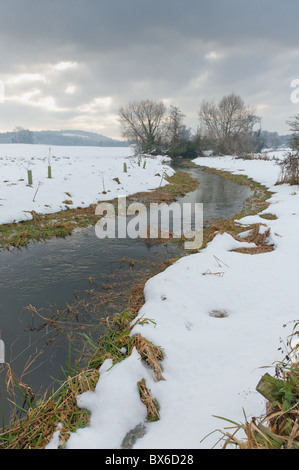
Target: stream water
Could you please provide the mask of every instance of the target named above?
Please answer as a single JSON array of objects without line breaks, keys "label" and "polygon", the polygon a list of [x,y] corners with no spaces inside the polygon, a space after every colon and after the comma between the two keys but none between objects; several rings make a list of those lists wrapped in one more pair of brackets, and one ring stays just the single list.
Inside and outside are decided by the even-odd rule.
[{"label": "stream water", "polygon": [[[61,366],[66,368],[70,352],[69,345],[72,344],[71,358],[73,362],[78,356],[88,358],[90,351],[82,349],[82,345],[87,343],[84,334],[96,339],[105,331],[104,320],[108,314],[122,311],[125,305],[128,288],[136,283],[141,275],[150,272],[154,273],[158,263],[179,255],[183,250],[175,243],[149,244],[141,240],[121,239],[109,239],[99,240],[96,236],[94,227],[78,231],[64,239],[52,239],[45,242],[31,243],[25,248],[0,253],[1,268],[0,273],[0,335],[5,345],[5,358],[16,375],[36,393],[44,391],[58,380],[63,380],[64,376]],[[182,169],[199,180],[200,184],[196,190],[179,199],[180,203],[203,203],[205,224],[216,218],[229,218],[241,210],[245,200],[250,194],[249,187],[238,185],[220,176],[196,168]],[[0,410],[4,415],[4,423],[8,423],[10,410],[7,393],[5,379],[7,371],[6,367],[0,364]],[[56,319],[56,323],[45,321],[46,317]],[[18,396],[20,407],[23,399]],[[110,289],[114,285],[118,286],[116,290]]]}]

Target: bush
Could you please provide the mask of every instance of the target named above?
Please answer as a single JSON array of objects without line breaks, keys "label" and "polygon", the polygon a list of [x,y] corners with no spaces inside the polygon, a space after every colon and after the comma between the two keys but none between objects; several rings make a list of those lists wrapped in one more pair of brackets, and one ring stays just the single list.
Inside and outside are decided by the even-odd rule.
[{"label": "bush", "polygon": [[298,152],[294,154],[294,153],[289,152],[284,159],[284,160],[278,163],[280,165],[281,169],[281,174],[279,179],[277,183],[280,184],[287,183],[291,185],[299,185],[299,154]]}]

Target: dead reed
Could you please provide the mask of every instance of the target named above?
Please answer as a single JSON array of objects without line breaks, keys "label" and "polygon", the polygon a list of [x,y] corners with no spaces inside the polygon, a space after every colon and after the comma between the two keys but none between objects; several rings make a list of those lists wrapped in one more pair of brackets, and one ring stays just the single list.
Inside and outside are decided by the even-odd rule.
[{"label": "dead reed", "polygon": [[130,352],[135,346],[142,359],[145,360],[149,367],[153,370],[156,381],[165,380],[162,374],[162,368],[160,363],[164,358],[164,354],[163,349],[159,346],[154,345],[148,340],[139,334],[134,336],[130,340]]},{"label": "dead reed", "polygon": [[99,375],[98,371],[93,369],[91,370],[82,371],[73,377],[68,377],[66,381],[52,396],[45,398],[39,406],[31,407],[26,414],[26,418],[21,420],[16,418],[8,430],[4,430],[0,435],[0,448],[5,449],[42,449],[47,445],[58,426],[62,424],[61,434],[60,432],[62,442],[66,442],[71,432],[75,432],[78,427],[83,427],[88,424],[90,415],[86,410],[79,409],[77,406],[76,397],[83,392],[94,389],[98,381]]},{"label": "dead reed", "polygon": [[147,388],[146,384],[145,379],[140,380],[137,384],[139,391],[141,400],[145,405],[147,409],[147,417],[148,421],[156,421],[160,419],[159,410],[159,405],[156,399],[152,397],[151,390]]}]

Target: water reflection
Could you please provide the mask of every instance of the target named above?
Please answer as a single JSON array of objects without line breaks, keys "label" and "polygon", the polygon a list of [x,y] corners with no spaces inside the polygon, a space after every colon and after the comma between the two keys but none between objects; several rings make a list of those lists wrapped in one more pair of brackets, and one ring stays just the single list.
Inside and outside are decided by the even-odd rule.
[{"label": "water reflection", "polygon": [[203,170],[193,168],[189,170],[191,176],[198,179],[200,183],[196,190],[179,199],[179,202],[184,203],[192,203],[199,202],[203,203],[204,215],[204,224],[214,219],[221,218],[221,219],[228,218],[241,211],[245,200],[250,196],[251,190],[246,186],[239,185],[227,179],[215,174],[209,173]]}]

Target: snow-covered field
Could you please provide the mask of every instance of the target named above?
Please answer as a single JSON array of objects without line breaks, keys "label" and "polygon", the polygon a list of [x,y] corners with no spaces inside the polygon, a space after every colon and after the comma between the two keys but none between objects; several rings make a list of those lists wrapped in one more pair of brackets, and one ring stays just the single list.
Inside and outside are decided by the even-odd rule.
[{"label": "snow-covered field", "polygon": [[[67,200],[69,208],[87,207],[91,204],[112,199],[120,195],[128,195],[141,191],[145,191],[167,183],[162,178],[163,173],[173,174],[173,170],[163,163],[163,157],[144,158],[139,167],[137,158],[133,157],[134,149],[130,148],[100,147],[72,147],[20,144],[0,144],[0,224],[32,219],[31,210],[40,213],[53,213],[65,209]],[[32,170],[33,184],[28,186],[28,179],[27,170]],[[52,171],[52,178],[48,179],[48,168],[49,158]],[[124,161],[127,165],[127,173],[124,172]],[[146,159],[146,167],[142,167]],[[119,179],[120,185],[115,179]]]},{"label": "snow-covered field", "polygon": [[[270,200],[271,205],[267,211],[277,216],[277,220],[265,220],[258,215],[241,220],[246,233],[246,224],[260,222],[270,228],[270,241],[276,246],[273,252],[251,255],[230,251],[249,243],[235,241],[229,234],[217,235],[207,248],[196,254],[183,258],[167,269],[147,282],[145,290],[146,301],[139,314],[156,322],[134,327],[132,334],[140,333],[155,344],[164,348],[166,357],[162,363],[164,380],[155,382],[152,371],[145,366],[136,349],[131,356],[113,367],[109,359],[100,368],[100,378],[95,392],[87,392],[78,397],[78,405],[91,411],[90,426],[71,435],[66,448],[119,449],[127,432],[144,422],[148,432],[134,444],[134,449],[205,449],[213,447],[222,435],[214,431],[230,425],[214,416],[218,416],[244,423],[243,409],[248,417],[261,415],[265,409],[265,401],[254,389],[265,370],[273,374],[275,362],[283,359],[286,352],[284,345],[293,330],[293,322],[298,319],[298,273],[299,251],[298,241],[299,225],[299,188],[287,185],[274,186],[280,170],[274,161],[250,160],[237,160],[231,157],[197,159],[198,164],[247,175],[266,185],[275,193]],[[143,378],[160,404],[160,421],[146,423],[146,409],[140,400],[136,383]],[[225,310],[229,315],[224,318],[216,318],[209,315],[212,310]],[[56,448],[59,442],[59,430],[48,447]]]}]

